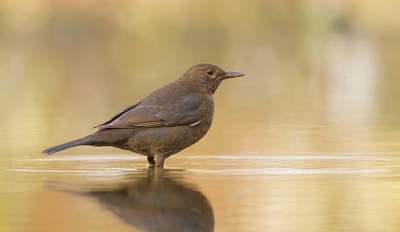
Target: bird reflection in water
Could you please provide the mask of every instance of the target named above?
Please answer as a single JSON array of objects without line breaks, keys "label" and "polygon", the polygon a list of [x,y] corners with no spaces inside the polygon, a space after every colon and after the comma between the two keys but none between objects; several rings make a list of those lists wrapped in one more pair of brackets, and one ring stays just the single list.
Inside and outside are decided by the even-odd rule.
[{"label": "bird reflection in water", "polygon": [[181,181],[175,170],[159,169],[148,169],[147,172],[143,172],[139,177],[135,174],[129,175],[129,182],[125,183],[123,187],[103,187],[102,189],[97,186],[96,190],[83,190],[82,187],[76,188],[76,185],[71,191],[71,185],[57,183],[53,185],[54,189],[77,193],[92,197],[98,200],[103,207],[111,211],[128,224],[144,231],[154,231],[177,232],[181,231],[190,232],[214,231],[215,220],[212,208],[207,198],[199,191],[189,184]]}]

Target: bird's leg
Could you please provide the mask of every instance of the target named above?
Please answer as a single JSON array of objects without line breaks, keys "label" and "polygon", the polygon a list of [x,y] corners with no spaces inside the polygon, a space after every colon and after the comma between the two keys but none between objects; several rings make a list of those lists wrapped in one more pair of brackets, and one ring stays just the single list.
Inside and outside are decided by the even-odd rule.
[{"label": "bird's leg", "polygon": [[154,157],[152,157],[148,156],[147,158],[148,164],[149,162],[149,167],[155,166],[155,164]]},{"label": "bird's leg", "polygon": [[154,157],[155,165],[157,167],[162,167],[164,166],[164,162],[166,158],[165,156],[156,154]]}]

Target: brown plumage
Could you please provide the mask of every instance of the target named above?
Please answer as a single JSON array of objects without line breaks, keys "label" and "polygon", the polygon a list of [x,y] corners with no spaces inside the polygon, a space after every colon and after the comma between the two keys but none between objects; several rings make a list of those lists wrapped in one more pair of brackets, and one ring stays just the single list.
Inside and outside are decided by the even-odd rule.
[{"label": "brown plumage", "polygon": [[199,64],[192,67],[188,70],[176,81],[158,89],[139,102],[125,109],[109,120],[95,127],[100,130],[91,135],[44,150],[43,153],[48,154],[52,154],[62,150],[81,145],[100,146],[111,146],[130,151],[147,156],[149,164],[162,167],[166,158],[190,146],[200,140],[208,131],[212,124],[214,109],[213,94],[216,90],[221,82],[226,79],[243,76],[245,74],[238,72],[226,72],[217,66],[210,64]]}]

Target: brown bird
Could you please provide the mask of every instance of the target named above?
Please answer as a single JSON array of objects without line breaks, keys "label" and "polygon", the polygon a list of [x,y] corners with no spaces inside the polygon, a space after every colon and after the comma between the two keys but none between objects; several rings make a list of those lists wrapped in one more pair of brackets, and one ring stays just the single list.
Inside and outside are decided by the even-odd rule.
[{"label": "brown bird", "polygon": [[99,146],[110,146],[134,152],[146,156],[150,166],[162,167],[166,158],[192,145],[201,139],[208,131],[213,120],[214,108],[213,94],[223,80],[243,76],[245,74],[238,72],[228,72],[215,65],[209,64],[198,64],[188,69],[178,80],[156,90],[142,100],[118,113],[109,120],[95,127],[98,131],[82,138],[49,148],[42,152],[46,154],[52,154],[73,147],[82,145]]}]

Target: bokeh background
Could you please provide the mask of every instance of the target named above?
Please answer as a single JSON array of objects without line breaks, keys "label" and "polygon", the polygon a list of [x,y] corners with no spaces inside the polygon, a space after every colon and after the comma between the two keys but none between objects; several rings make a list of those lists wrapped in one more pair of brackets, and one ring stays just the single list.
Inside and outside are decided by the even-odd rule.
[{"label": "bokeh background", "polygon": [[168,1],[60,1],[31,0],[27,1],[2,1],[0,11],[0,64],[2,119],[0,123],[8,142],[1,149],[18,149],[30,151],[91,132],[91,127],[105,121],[117,112],[141,99],[155,89],[178,78],[185,70],[196,63],[205,62],[217,64],[225,69],[246,72],[246,77],[224,83],[216,94],[216,115],[213,129],[196,150],[203,152],[213,142],[222,151],[392,151],[400,148],[400,70],[398,65],[400,50],[400,18],[398,1],[274,1]]},{"label": "bokeh background", "polygon": [[[141,99],[155,89],[178,78],[188,67],[201,62],[215,63],[225,69],[245,72],[247,77],[225,82],[216,94],[216,114],[214,126],[209,135],[189,153],[209,151],[209,145],[214,143],[221,152],[274,151],[398,151],[400,144],[400,69],[398,64],[400,49],[400,2],[387,0],[378,3],[374,1],[199,1],[49,1],[43,0],[11,1],[3,0],[0,4],[0,93],[3,112],[0,123],[3,130],[1,141],[7,141],[0,150],[32,151],[92,132],[91,127],[105,121],[117,112]],[[95,150],[100,153],[107,150]]]},{"label": "bokeh background", "polygon": [[[196,1],[192,0],[154,1],[139,0],[129,1],[83,0],[0,0],[0,107],[1,111],[0,158],[11,162],[22,158],[43,157],[40,153],[43,149],[93,132],[92,127],[107,120],[116,113],[141,99],[155,89],[175,80],[192,65],[204,62],[216,64],[224,69],[244,72],[247,76],[222,83],[215,95],[216,106],[213,127],[202,141],[168,160],[172,164],[176,158],[200,155],[214,156],[257,155],[320,154],[346,157],[349,153],[380,157],[384,154],[397,154],[400,150],[400,1],[392,0],[298,0]],[[129,153],[111,148],[82,148],[68,150],[59,155]],[[283,229],[282,224],[270,224],[270,229]],[[373,228],[381,228],[385,221],[378,221]],[[214,202],[218,209],[229,208],[229,204],[220,206]],[[395,218],[400,214],[397,209],[391,215]]]}]

